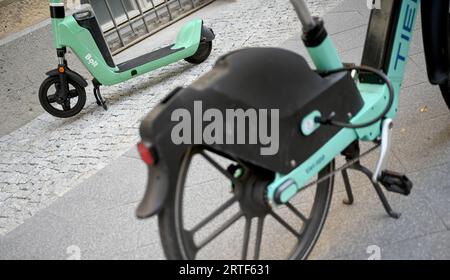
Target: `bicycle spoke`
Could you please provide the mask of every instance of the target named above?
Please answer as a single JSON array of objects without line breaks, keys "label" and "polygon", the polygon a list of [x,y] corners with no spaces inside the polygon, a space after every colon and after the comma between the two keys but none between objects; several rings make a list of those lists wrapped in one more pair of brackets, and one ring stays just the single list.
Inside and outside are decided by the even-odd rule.
[{"label": "bicycle spoke", "polygon": [[236,214],[224,224],[219,228],[215,231],[207,238],[197,246],[197,250],[199,250],[201,249],[212,241],[237,221],[243,216],[243,212],[239,212]]},{"label": "bicycle spoke", "polygon": [[194,233],[201,229],[202,228],[211,221],[219,215],[224,211],[230,207],[237,201],[236,198],[237,197],[234,197],[230,199],[217,209],[207,217],[190,230],[190,232]]},{"label": "bicycle spoke", "polygon": [[257,230],[255,246],[254,255],[254,259],[257,260],[259,259],[261,246],[263,230],[264,221],[265,217],[260,217],[259,219],[258,217]]},{"label": "bicycle spoke", "polygon": [[290,203],[286,203],[286,205],[288,208],[289,209],[304,222],[307,222],[308,220],[302,213],[291,204]]},{"label": "bicycle spoke", "polygon": [[221,166],[208,155],[203,151],[202,151],[198,154],[201,154],[203,158],[204,158],[212,165],[217,169],[232,182],[237,185],[238,183],[237,179],[231,174]]},{"label": "bicycle spoke", "polygon": [[242,256],[242,260],[246,260],[247,258],[248,250],[250,235],[252,221],[251,218],[246,217],[245,227],[243,245]]},{"label": "bicycle spoke", "polygon": [[283,226],[295,236],[299,239],[301,238],[301,235],[296,231],[285,221],[282,218],[272,211],[270,214],[273,218]]}]

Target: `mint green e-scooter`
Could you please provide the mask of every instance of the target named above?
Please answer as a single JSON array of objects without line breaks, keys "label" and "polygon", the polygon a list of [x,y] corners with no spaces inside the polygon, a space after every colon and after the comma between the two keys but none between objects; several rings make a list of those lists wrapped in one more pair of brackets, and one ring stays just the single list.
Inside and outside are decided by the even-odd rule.
[{"label": "mint green e-scooter", "polygon": [[199,64],[206,60],[212,51],[212,41],[215,37],[212,30],[204,26],[201,19],[192,20],[184,26],[178,34],[175,44],[157,50],[135,58],[117,65],[114,62],[95,15],[90,5],[85,5],[73,14],[66,16],[63,0],[51,0],[50,7],[53,35],[53,44],[57,51],[58,61],[58,67],[46,73],[48,77],[41,85],[39,91],[39,100],[44,109],[53,116],[64,118],[72,117],[82,110],[86,102],[85,88],[88,84],[84,77],[69,69],[65,55],[69,46],[93,76],[94,94],[98,105],[107,110],[106,102],[102,97],[99,89],[101,85],[114,85],[183,59],[194,64]]}]

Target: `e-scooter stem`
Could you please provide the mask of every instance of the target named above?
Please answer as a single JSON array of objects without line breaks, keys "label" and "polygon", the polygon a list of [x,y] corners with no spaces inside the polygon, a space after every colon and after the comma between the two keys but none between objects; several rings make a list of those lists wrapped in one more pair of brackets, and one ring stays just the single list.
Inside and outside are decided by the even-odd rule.
[{"label": "e-scooter stem", "polygon": [[293,5],[298,16],[303,26],[304,32],[307,32],[313,29],[314,29],[317,24],[317,23],[313,18],[309,10],[307,5],[304,0],[290,0]]}]

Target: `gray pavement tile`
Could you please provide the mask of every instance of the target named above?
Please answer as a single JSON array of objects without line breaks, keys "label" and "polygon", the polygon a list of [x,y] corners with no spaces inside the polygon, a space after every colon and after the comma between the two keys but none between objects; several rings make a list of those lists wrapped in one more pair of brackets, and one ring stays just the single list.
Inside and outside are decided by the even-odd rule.
[{"label": "gray pavement tile", "polygon": [[422,28],[422,24],[421,13],[418,13],[417,16],[416,24],[415,26],[415,30],[421,30]]},{"label": "gray pavement tile", "polygon": [[404,129],[409,129],[408,126],[420,123],[424,121],[431,120],[449,114],[449,110],[446,105],[440,93],[439,87],[429,84],[427,80],[426,82],[405,88],[403,88],[400,94],[399,99],[398,114],[394,122],[396,128],[394,133],[400,133]]},{"label": "gray pavement tile", "polygon": [[327,31],[330,35],[350,30],[363,25],[367,24],[369,18],[366,18],[356,11],[350,11],[348,12],[335,12],[327,14],[323,18],[326,25]]},{"label": "gray pavement tile", "polygon": [[420,192],[414,192],[408,197],[404,197],[396,194],[386,193],[393,209],[402,213],[400,219],[396,220],[387,216],[374,190],[369,186],[365,189],[360,188],[355,190],[355,204],[351,206],[346,206],[341,203],[345,193],[337,193],[333,200],[329,215],[326,224],[317,244],[311,256],[314,259],[330,259],[359,252],[365,253],[368,245],[388,246],[392,243],[444,230],[447,229],[431,208],[428,202],[422,197]]},{"label": "gray pavement tile", "polygon": [[450,175],[449,171],[450,165],[449,163],[441,165],[422,170],[414,173],[408,174],[416,187],[414,188],[421,191],[423,195],[429,202],[430,207],[434,209],[435,213],[442,219],[448,229],[450,229]]},{"label": "gray pavement tile", "polygon": [[133,214],[137,204],[128,205],[100,211],[94,215],[86,217],[75,217],[68,219],[64,219],[44,210],[35,217],[2,238],[0,245],[0,259],[63,259],[70,258],[73,254],[69,249],[73,247],[78,248],[81,259],[134,259],[135,252],[144,246],[160,246],[158,231],[155,220],[138,221]]},{"label": "gray pavement tile", "polygon": [[141,158],[139,154],[136,146],[133,146],[130,150],[126,152],[123,156],[127,157],[141,160]]},{"label": "gray pavement tile", "polygon": [[346,31],[331,35],[331,38],[336,47],[340,52],[364,46],[367,28],[367,25],[362,25]]},{"label": "gray pavement tile", "polygon": [[125,261],[135,260],[135,253],[133,252],[127,252],[123,253],[120,253],[116,255],[111,257],[111,260],[127,260]]},{"label": "gray pavement tile", "polygon": [[425,120],[419,123],[410,125],[398,133],[393,133],[393,143],[392,147],[399,159],[401,163],[405,166],[405,170],[408,172],[424,169],[441,164],[449,162],[450,154],[450,114],[449,114],[429,120]]},{"label": "gray pavement tile", "polygon": [[358,47],[353,49],[341,51],[339,53],[340,56],[342,61],[348,63],[353,63],[360,64],[362,57],[363,51],[363,47]]},{"label": "gray pavement tile", "polygon": [[[381,260],[448,260],[450,257],[450,231],[443,231],[424,236],[410,239],[403,241],[394,243],[387,246],[379,246],[380,252],[379,256]],[[336,259],[345,260],[367,260],[372,254],[367,252],[360,252],[344,256],[340,256]]]},{"label": "gray pavement tile", "polygon": [[67,248],[73,244],[65,241],[72,239],[75,227],[66,221],[44,210],[17,228],[9,234],[1,238],[0,247],[0,259],[65,259],[68,257],[67,252]]},{"label": "gray pavement tile", "polygon": [[416,64],[421,70],[424,74],[423,75],[427,76],[426,63],[425,56],[423,50],[422,52],[414,54],[411,54],[410,57]]},{"label": "gray pavement tile", "polygon": [[138,240],[137,241],[137,245],[138,247],[142,247],[156,244],[160,244],[160,238],[158,224],[157,217],[153,217],[148,219],[142,220],[137,220],[136,223],[136,231]]},{"label": "gray pavement tile", "polygon": [[281,48],[289,50],[297,53],[304,57],[306,60],[310,59],[307,54],[307,51],[303,43],[302,44],[301,36],[302,35],[298,34],[287,40],[280,45]]},{"label": "gray pavement tile", "polygon": [[125,157],[121,157],[110,165],[75,188],[51,205],[47,210],[66,219],[70,219],[74,217],[85,217],[95,215],[99,212],[117,206],[139,201],[142,197],[145,190],[147,177],[147,169],[145,165],[141,160]]},{"label": "gray pavement tile", "polygon": [[[419,27],[419,29],[416,29],[413,35],[413,38],[410,45],[410,52],[409,54],[410,56],[415,55],[419,53],[423,53],[424,52],[423,45],[422,31]],[[420,21],[419,21],[416,23],[416,27],[419,26],[420,26]]]},{"label": "gray pavement tile", "polygon": [[401,242],[396,243],[389,246],[385,249],[383,253],[382,258],[389,259],[407,259],[430,260],[435,260],[439,259],[444,260],[448,260],[450,257],[450,231],[444,231],[438,233],[427,235],[423,237],[408,240]]},{"label": "gray pavement tile", "polygon": [[164,253],[160,244],[158,242],[157,244],[153,244],[149,246],[141,247],[135,250],[134,255],[135,259],[138,260],[165,260],[166,258],[165,259]]},{"label": "gray pavement tile", "polygon": [[[61,225],[62,229],[41,233],[40,228],[45,227],[47,222],[32,218],[24,231],[34,232],[38,235],[42,234],[49,238],[39,246],[52,247],[53,251],[48,249],[48,255],[42,255],[42,258],[64,258],[66,248],[71,245],[79,246],[83,258],[90,259],[113,259],[125,252],[138,247],[138,235],[141,235],[142,243],[147,244],[142,226],[135,217],[136,202],[140,199],[145,188],[146,172],[146,167],[140,160],[122,157],[71,191],[44,211],[43,216],[58,217],[54,224]],[[7,235],[7,242],[14,240],[20,233],[21,227]],[[33,235],[23,237],[26,239],[19,241],[25,244],[33,241]],[[28,252],[33,252],[37,248],[28,248]],[[151,238],[151,230],[148,234]]]},{"label": "gray pavement tile", "polygon": [[[73,218],[69,221],[74,228],[72,236],[70,240],[70,244],[74,244],[80,248],[84,259],[111,259],[120,254],[128,252],[137,248],[137,243],[136,220],[134,213],[137,204],[128,205],[106,210],[100,211],[94,216]],[[54,247],[59,247],[55,243]]]},{"label": "gray pavement tile", "polygon": [[408,58],[408,62],[406,66],[404,79],[402,85],[403,88],[422,83],[427,82],[428,82],[426,72],[423,71],[421,67],[416,64],[411,58]]},{"label": "gray pavement tile", "polygon": [[367,1],[361,0],[348,0],[344,1],[332,10],[331,13],[339,12],[358,11],[366,11],[370,12],[370,11],[367,7]]}]

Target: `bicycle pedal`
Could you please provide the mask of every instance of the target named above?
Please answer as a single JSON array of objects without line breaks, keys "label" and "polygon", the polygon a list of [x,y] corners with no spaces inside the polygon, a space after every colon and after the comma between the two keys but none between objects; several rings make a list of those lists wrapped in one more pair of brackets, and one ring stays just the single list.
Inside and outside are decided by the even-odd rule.
[{"label": "bicycle pedal", "polygon": [[387,191],[396,193],[401,194],[406,196],[410,194],[413,184],[406,175],[391,171],[385,170],[384,170],[379,178],[379,182],[384,186]]}]

